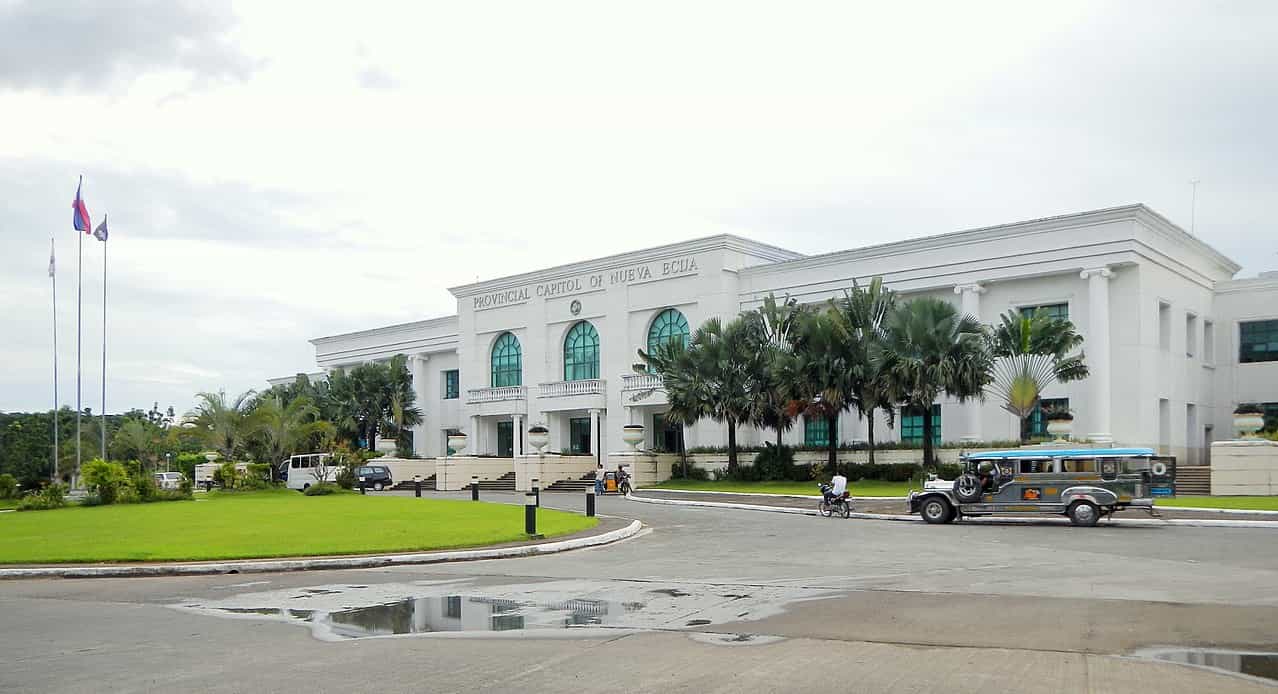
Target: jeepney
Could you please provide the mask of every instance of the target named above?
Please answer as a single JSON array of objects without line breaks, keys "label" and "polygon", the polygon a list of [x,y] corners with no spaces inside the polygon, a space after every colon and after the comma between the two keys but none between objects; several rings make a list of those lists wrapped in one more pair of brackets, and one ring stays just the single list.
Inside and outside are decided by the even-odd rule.
[{"label": "jeepney", "polygon": [[930,476],[922,490],[911,490],[908,499],[910,513],[918,513],[928,524],[948,523],[963,516],[1000,515],[1065,515],[1076,526],[1094,526],[1102,518],[1129,508],[1154,513],[1153,497],[1174,495],[1174,459],[1157,457],[1151,448],[1064,449],[1038,448],[974,453],[961,456],[962,473],[953,482]]}]

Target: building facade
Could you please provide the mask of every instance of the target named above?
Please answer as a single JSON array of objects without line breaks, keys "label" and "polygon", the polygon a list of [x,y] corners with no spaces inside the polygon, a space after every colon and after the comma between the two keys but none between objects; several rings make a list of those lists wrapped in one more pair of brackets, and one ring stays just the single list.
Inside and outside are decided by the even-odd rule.
[{"label": "building facade", "polygon": [[[527,454],[523,433],[534,423],[550,428],[549,452],[591,453],[605,460],[610,451],[623,451],[622,426],[643,423],[649,449],[725,445],[725,425],[709,421],[678,428],[663,421],[667,405],[659,378],[640,368],[637,352],[653,342],[688,333],[712,316],[726,319],[758,306],[769,294],[815,305],[840,296],[853,284],[878,276],[905,301],[925,295],[940,298],[989,324],[1009,309],[1044,311],[1071,320],[1082,335],[1091,375],[1083,381],[1052,386],[1043,401],[1075,411],[1075,435],[1125,445],[1154,447],[1192,465],[1206,463],[1211,440],[1231,437],[1231,412],[1237,402],[1269,403],[1278,422],[1278,274],[1235,280],[1239,265],[1143,204],[963,231],[809,257],[731,235],[705,238],[455,287],[456,315],[314,339],[317,363],[324,371],[407,354],[424,423],[413,432],[418,456],[443,455],[447,431],[465,431],[471,455],[516,456]],[[924,416],[934,417],[941,441],[995,441],[1042,435],[1044,423],[1037,414],[1023,425],[990,397],[983,403],[936,402],[930,412],[899,412],[894,429],[877,422],[877,440],[919,440]],[[828,433],[821,422],[800,422],[785,436],[788,443],[820,444]],[[868,425],[854,413],[844,413],[837,434],[842,443],[865,439]],[[740,426],[737,439],[745,445],[772,439],[768,433]]]}]

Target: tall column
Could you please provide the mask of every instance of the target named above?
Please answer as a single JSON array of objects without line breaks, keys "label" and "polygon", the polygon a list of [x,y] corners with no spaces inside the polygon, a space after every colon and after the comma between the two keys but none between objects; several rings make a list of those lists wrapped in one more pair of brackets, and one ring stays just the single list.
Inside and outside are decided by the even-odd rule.
[{"label": "tall column", "polygon": [[[961,297],[961,310],[965,314],[980,320],[980,295],[988,291],[980,282],[955,286],[953,291]],[[982,437],[980,424],[981,402],[977,399],[973,399],[963,405],[964,417],[964,432],[961,437],[962,442],[974,443],[980,441]]]},{"label": "tall column", "polygon": [[590,436],[591,448],[590,452],[597,460],[601,460],[599,455],[600,447],[600,409],[589,409],[590,419]]},{"label": "tall column", "polygon": [[513,424],[513,455],[517,458],[523,456],[524,417],[520,414],[512,414]]},{"label": "tall column", "polygon": [[1109,281],[1114,272],[1106,267],[1083,269],[1079,276],[1088,280],[1089,312],[1087,342],[1087,354],[1092,398],[1088,404],[1091,409],[1091,432],[1087,435],[1091,441],[1099,443],[1113,443],[1111,420],[1111,369]]},{"label": "tall column", "polygon": [[477,415],[470,416],[470,431],[468,432],[468,445],[464,455],[479,455],[486,452],[483,448],[484,443],[482,439],[480,425],[481,418]]},{"label": "tall column", "polygon": [[413,451],[415,455],[422,456],[427,454],[430,411],[427,405],[428,401],[427,375],[428,371],[427,366],[428,356],[424,354],[417,354],[410,357],[409,364],[412,381],[412,385],[416,400],[415,404],[420,410],[422,414],[422,422],[413,428]]}]

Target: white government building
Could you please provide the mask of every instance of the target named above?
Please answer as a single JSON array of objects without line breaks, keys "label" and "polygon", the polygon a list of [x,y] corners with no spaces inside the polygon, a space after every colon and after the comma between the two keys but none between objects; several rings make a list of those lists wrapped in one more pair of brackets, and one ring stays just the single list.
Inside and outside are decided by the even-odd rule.
[{"label": "white government building", "polygon": [[[1239,402],[1268,403],[1269,417],[1278,417],[1278,273],[1234,280],[1241,266],[1153,210],[1140,204],[994,226],[811,256],[729,235],[704,238],[454,287],[457,314],[313,339],[318,364],[324,371],[407,354],[424,423],[414,431],[414,451],[423,458],[444,455],[446,431],[461,430],[469,436],[467,456],[527,456],[523,433],[534,423],[550,429],[549,452],[592,453],[605,462],[628,448],[622,441],[623,424],[644,424],[647,449],[677,451],[681,436],[686,447],[725,445],[725,426],[708,420],[682,430],[662,421],[667,405],[659,377],[636,372],[637,350],[672,334],[690,331],[710,317],[728,318],[759,305],[770,294],[814,305],[839,296],[854,283],[879,276],[905,300],[922,296],[941,297],[989,324],[1010,308],[1044,311],[1071,319],[1084,337],[1090,378],[1050,389],[1043,399],[1075,411],[1074,436],[1129,446],[1148,446],[1176,456],[1185,464],[1204,464],[1213,439],[1232,438],[1231,409]],[[943,441],[994,441],[1042,433],[1041,417],[1031,418],[1025,433],[992,396],[983,403],[938,402],[931,409]],[[876,424],[878,440],[921,440],[922,413],[906,412],[892,429]],[[785,436],[788,443],[822,444],[826,432],[820,422],[800,422]],[[845,444],[865,439],[866,422],[846,412],[837,433]],[[771,440],[774,435],[741,426],[738,439],[743,445]]]}]

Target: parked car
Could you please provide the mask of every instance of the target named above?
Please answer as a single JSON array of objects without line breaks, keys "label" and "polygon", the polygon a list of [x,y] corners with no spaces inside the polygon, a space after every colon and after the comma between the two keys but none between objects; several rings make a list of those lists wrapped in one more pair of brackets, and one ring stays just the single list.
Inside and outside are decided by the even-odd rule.
[{"label": "parked car", "polygon": [[954,481],[930,478],[921,491],[911,491],[908,498],[909,512],[918,514],[929,523],[948,523],[963,516],[998,515],[1065,515],[1076,526],[1094,526],[1103,517],[1130,508],[1154,512],[1153,496],[1174,488],[1174,459],[1155,457],[1153,449],[1052,449],[1044,448],[986,452],[964,455],[961,460],[963,472]]},{"label": "parked car", "polygon": [[179,472],[156,472],[154,477],[157,488],[164,490],[175,490],[179,489],[184,478],[183,474]]},{"label": "parked car", "polygon": [[356,480],[357,484],[362,482],[366,488],[371,488],[377,492],[394,485],[390,469],[388,467],[376,465],[365,465],[357,468],[356,475]]}]

